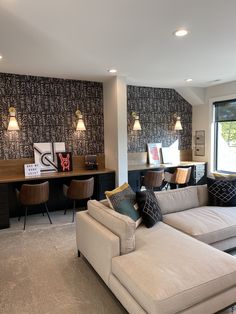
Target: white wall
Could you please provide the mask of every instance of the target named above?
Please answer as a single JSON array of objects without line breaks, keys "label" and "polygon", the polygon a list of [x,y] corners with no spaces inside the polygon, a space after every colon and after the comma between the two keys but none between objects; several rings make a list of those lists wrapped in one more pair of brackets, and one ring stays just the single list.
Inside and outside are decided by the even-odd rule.
[{"label": "white wall", "polygon": [[213,169],[213,123],[213,102],[218,101],[229,99],[236,98],[236,81],[227,83],[214,86],[206,88],[205,93],[205,105],[199,105],[197,104],[193,106],[193,149],[194,151],[194,136],[196,130],[205,130],[206,140],[206,151],[204,157],[195,156],[193,151],[193,158],[196,161],[208,161],[208,170],[210,173]]},{"label": "white wall", "polygon": [[124,78],[118,77],[113,77],[104,83],[104,133],[105,155],[105,164],[106,168],[113,169],[116,171],[116,186],[120,185],[128,181],[128,170],[127,137],[127,91],[126,82]]}]

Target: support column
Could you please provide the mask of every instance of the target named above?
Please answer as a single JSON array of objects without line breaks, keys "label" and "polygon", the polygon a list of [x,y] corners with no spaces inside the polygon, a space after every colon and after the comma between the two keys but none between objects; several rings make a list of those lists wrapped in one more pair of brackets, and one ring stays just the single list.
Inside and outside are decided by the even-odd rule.
[{"label": "support column", "polygon": [[104,83],[104,131],[105,153],[105,164],[106,168],[114,169],[116,172],[116,186],[120,185],[128,181],[128,170],[127,137],[127,87],[125,78],[121,77],[113,77]]}]

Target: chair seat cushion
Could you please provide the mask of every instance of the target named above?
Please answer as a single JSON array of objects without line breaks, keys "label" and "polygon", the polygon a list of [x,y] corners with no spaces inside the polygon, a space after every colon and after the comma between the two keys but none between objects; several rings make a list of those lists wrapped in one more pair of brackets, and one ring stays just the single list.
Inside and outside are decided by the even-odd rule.
[{"label": "chair seat cushion", "polygon": [[236,236],[236,207],[225,207],[207,206],[203,206],[176,213],[169,214],[163,216],[163,221],[167,224],[197,239],[206,243],[210,244],[230,238]]},{"label": "chair seat cushion", "polygon": [[167,313],[171,314],[179,312],[200,302],[218,293],[234,286],[236,281],[236,258],[229,255],[192,238],[161,222],[152,228],[148,229],[142,226],[136,230],[136,250],[129,254],[122,256],[116,257],[112,259],[112,273],[138,302],[147,313],[163,314]]}]

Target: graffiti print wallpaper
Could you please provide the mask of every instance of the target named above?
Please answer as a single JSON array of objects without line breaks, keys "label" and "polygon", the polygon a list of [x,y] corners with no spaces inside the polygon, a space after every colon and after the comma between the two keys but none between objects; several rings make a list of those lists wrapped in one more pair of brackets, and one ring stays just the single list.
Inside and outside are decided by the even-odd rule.
[{"label": "graffiti print wallpaper", "polygon": [[[192,106],[173,89],[172,89],[132,86],[127,86],[127,97],[128,135],[128,152],[142,152],[147,151],[147,143],[162,143],[163,148],[169,146],[179,139],[179,149],[184,150],[191,149],[192,143]],[[131,114],[134,110],[139,116],[142,129],[141,131],[132,131],[134,121]],[[182,131],[174,131],[174,127],[176,119],[176,115],[180,116],[183,129]]]},{"label": "graffiti print wallpaper", "polygon": [[[73,155],[97,154],[104,153],[104,132],[103,109],[103,88],[102,83],[85,81],[69,80],[12,74],[0,73],[0,159],[12,159],[33,157],[33,142],[65,142],[67,151],[71,151]],[[11,106],[15,107],[17,112],[17,119],[20,127],[20,131],[7,132],[7,126],[9,119],[8,108]],[[75,131],[76,125],[76,119],[75,112],[77,109],[81,110],[86,127],[86,131]]]}]

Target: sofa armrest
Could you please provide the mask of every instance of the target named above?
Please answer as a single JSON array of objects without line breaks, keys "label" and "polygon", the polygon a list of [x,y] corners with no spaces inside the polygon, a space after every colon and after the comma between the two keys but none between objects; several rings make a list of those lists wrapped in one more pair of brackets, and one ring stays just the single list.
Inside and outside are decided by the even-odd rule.
[{"label": "sofa armrest", "polygon": [[108,285],[109,276],[111,272],[111,261],[113,257],[120,255],[120,241],[119,237],[114,234],[109,230],[89,215],[86,211],[81,212],[76,212],[76,236],[77,248],[84,256],[89,262],[104,281]]}]

